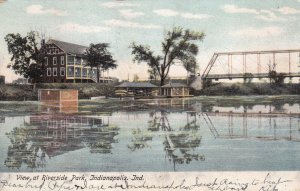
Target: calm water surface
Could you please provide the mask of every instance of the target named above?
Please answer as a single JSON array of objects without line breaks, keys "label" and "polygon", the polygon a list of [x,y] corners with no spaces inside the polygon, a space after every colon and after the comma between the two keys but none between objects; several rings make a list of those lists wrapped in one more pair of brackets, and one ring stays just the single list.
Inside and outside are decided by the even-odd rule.
[{"label": "calm water surface", "polygon": [[[249,102],[252,98],[243,100],[245,101],[214,99],[190,99],[135,101],[122,102],[120,101],[106,104],[86,101],[81,103],[75,113],[70,113],[48,108],[43,108],[34,102],[29,112],[21,108],[22,112],[17,115],[8,112],[0,118],[0,172],[33,171],[123,171],[214,171],[269,170],[300,170],[300,130],[299,105],[298,101],[289,102],[285,99],[275,102],[262,98],[258,101]],[[17,105],[14,109],[22,107]],[[10,103],[5,103],[7,107]]]}]

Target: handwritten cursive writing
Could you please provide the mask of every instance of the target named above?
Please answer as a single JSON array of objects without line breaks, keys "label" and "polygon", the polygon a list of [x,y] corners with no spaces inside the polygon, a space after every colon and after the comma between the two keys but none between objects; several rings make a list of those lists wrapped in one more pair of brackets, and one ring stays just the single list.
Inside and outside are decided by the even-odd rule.
[{"label": "handwritten cursive writing", "polygon": [[68,179],[65,175],[58,178],[54,178],[42,179],[42,181],[35,181],[30,178],[23,179],[17,183],[8,181],[4,179],[0,180],[0,191],[5,190],[18,190],[18,188],[26,190],[38,191],[47,190],[58,191],[81,190],[117,190],[115,189],[124,190],[137,190],[141,189],[146,190],[194,190],[225,191],[245,191],[249,190],[266,191],[278,191],[282,188],[286,188],[293,180],[285,180],[281,177],[274,177],[268,172],[265,177],[262,179],[255,178],[247,181],[242,181],[238,179],[220,178],[216,177],[209,180],[201,180],[201,178],[197,177],[186,179],[186,178],[170,180],[167,182],[157,182],[159,183],[148,182],[144,176],[135,175],[130,179],[125,176],[114,176],[118,178],[107,179],[108,181],[94,177],[100,177],[95,175],[88,177],[84,175],[80,176],[72,176]]}]

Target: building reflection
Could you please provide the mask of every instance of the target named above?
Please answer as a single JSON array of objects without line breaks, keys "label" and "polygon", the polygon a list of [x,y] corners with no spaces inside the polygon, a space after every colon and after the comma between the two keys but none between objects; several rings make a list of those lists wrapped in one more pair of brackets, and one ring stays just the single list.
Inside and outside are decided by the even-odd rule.
[{"label": "building reflection", "polygon": [[40,101],[39,107],[39,111],[43,113],[77,113],[78,111],[78,101],[44,101]]},{"label": "building reflection", "polygon": [[94,118],[94,117],[75,116],[67,115],[38,115],[25,118],[24,126],[15,128],[6,136],[10,139],[11,144],[8,148],[7,157],[5,161],[5,165],[10,168],[15,168],[19,169],[23,165],[33,169],[46,168],[47,160],[60,155],[73,151],[88,147],[91,153],[111,153],[113,148],[112,144],[117,142],[116,135],[118,135],[119,127],[104,122],[101,117]]},{"label": "building reflection", "polygon": [[0,116],[0,123],[5,123],[5,117],[4,116]]}]

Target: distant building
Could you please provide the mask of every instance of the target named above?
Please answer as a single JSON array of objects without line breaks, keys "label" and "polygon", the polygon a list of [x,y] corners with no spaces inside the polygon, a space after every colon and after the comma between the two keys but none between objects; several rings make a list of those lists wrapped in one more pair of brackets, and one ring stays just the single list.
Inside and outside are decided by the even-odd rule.
[{"label": "distant building", "polygon": [[[96,69],[91,70],[91,67],[86,66],[86,60],[82,57],[88,47],[71,43],[51,39],[47,42],[42,45],[45,49],[46,56],[45,57],[45,73],[42,82],[47,83],[67,83],[71,82],[78,83],[90,83],[97,82],[97,78]],[[110,78],[104,78],[102,74],[100,77],[100,82],[107,82],[111,80]]]},{"label": "distant building", "polygon": [[5,76],[2,76],[1,74],[0,79],[0,84],[5,84]]},{"label": "distant building", "polygon": [[161,87],[161,94],[162,96],[171,97],[188,97],[189,95],[189,87],[187,85],[179,83],[170,83]]}]

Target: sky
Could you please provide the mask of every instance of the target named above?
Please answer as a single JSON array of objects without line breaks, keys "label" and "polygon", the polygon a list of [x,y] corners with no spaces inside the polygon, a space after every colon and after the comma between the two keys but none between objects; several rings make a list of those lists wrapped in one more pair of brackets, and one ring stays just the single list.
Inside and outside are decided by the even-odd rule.
[{"label": "sky", "polygon": [[[35,30],[46,35],[46,37],[87,46],[91,43],[110,43],[110,50],[117,61],[118,68],[110,71],[108,75],[122,79],[132,78],[136,74],[142,79],[147,79],[147,65],[143,63],[133,63],[130,46],[133,41],[139,44],[149,45],[155,54],[161,54],[161,42],[166,32],[177,26],[187,29],[203,31],[206,35],[203,41],[198,43],[200,52],[197,57],[197,62],[199,66],[198,72],[202,72],[208,63],[214,52],[262,50],[285,49],[300,49],[300,0],[183,0],[163,0],[157,1],[147,0],[32,0],[0,0],[0,75],[5,75],[7,83],[19,77],[11,69],[5,68],[11,59],[7,51],[7,47],[4,37],[9,33],[19,33],[24,35],[31,30]],[[180,77],[188,75],[179,62],[170,70],[170,77]]]}]

